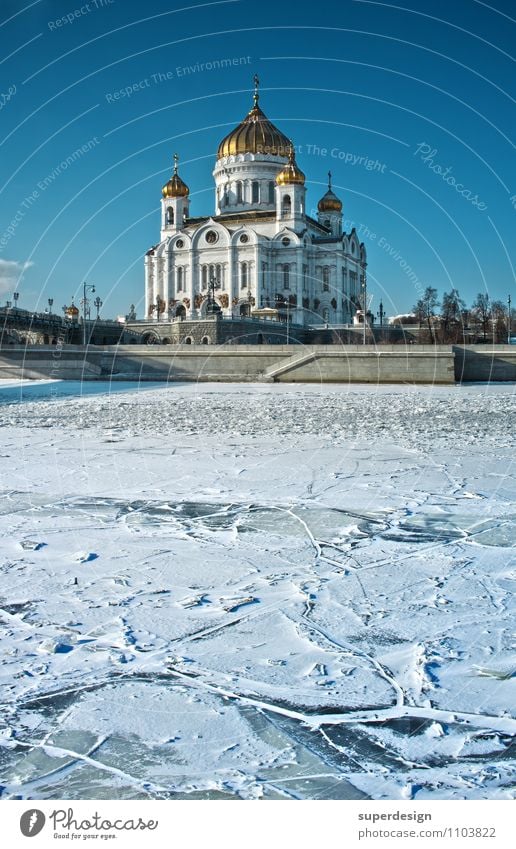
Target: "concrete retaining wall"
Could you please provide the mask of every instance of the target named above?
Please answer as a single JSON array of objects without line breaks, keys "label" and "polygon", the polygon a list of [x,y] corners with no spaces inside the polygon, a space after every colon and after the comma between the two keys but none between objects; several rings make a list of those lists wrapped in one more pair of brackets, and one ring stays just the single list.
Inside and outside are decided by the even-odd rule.
[{"label": "concrete retaining wall", "polygon": [[461,381],[516,381],[516,346],[496,344],[498,345],[491,345],[454,346],[456,380]]},{"label": "concrete retaining wall", "polygon": [[277,345],[225,346],[142,346],[123,346],[83,348],[79,346],[66,346],[60,349],[44,347],[9,347],[0,350],[0,378],[47,378],[79,380],[131,380],[240,382],[245,381],[288,382],[403,383],[451,383],[455,382],[453,349],[449,346],[381,346],[325,346]]}]

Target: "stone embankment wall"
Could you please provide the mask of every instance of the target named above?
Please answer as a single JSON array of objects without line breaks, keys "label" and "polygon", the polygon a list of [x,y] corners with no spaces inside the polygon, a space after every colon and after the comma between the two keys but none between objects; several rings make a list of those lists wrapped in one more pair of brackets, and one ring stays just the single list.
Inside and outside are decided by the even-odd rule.
[{"label": "stone embankment wall", "polygon": [[443,384],[461,381],[516,381],[516,346],[400,346],[324,345],[310,346],[298,345],[231,345],[227,346],[193,345],[112,346],[84,348],[80,346],[6,346],[0,349],[0,379],[10,378],[90,380],[262,382],[339,383],[382,383]]}]

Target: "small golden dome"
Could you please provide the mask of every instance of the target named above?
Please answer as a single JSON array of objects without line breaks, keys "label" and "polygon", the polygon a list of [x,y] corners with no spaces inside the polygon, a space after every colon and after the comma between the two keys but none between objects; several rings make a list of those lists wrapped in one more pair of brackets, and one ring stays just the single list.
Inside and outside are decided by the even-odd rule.
[{"label": "small golden dome", "polygon": [[170,180],[162,187],[162,194],[164,198],[187,197],[189,194],[189,188],[178,175],[178,155],[174,153],[174,171]]},{"label": "small golden dome", "polygon": [[265,115],[258,105],[258,79],[255,75],[255,90],[253,107],[243,121],[222,140],[218,147],[217,160],[227,156],[247,153],[260,154],[267,154],[287,157],[291,144],[290,140],[273,125]]},{"label": "small golden dome", "polygon": [[342,212],[342,208],[343,206],[341,200],[333,193],[331,186],[331,172],[328,172],[328,190],[318,203],[318,212]]},{"label": "small golden dome", "polygon": [[279,185],[295,184],[304,185],[305,181],[305,175],[298,166],[295,160],[294,146],[290,145],[289,156],[288,162],[276,177],[276,183]]}]

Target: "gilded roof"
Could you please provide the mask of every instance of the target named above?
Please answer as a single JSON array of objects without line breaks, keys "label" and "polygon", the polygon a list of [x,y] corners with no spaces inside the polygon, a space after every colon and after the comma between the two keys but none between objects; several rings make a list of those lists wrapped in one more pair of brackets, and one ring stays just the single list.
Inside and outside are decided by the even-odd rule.
[{"label": "gilded roof", "polygon": [[219,144],[217,155],[218,159],[228,156],[247,153],[276,155],[287,158],[291,145],[290,141],[266,116],[258,104],[257,77],[255,83],[254,105],[248,114],[239,125],[228,134]]}]

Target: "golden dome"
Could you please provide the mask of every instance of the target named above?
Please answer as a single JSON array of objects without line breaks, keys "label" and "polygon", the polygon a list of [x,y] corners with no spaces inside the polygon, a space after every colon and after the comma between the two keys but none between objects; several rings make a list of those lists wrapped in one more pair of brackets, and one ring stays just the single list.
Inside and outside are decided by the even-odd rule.
[{"label": "golden dome", "polygon": [[295,184],[304,185],[305,181],[305,175],[298,166],[295,160],[294,146],[290,145],[289,156],[288,162],[276,177],[276,183],[279,185]]},{"label": "golden dome", "polygon": [[318,203],[318,212],[342,212],[342,201],[333,193],[331,186],[331,172],[328,172],[328,190]]},{"label": "golden dome", "polygon": [[232,155],[248,153],[259,154],[267,154],[288,157],[291,141],[273,125],[265,115],[258,105],[258,79],[255,75],[255,84],[254,103],[253,107],[243,121],[223,139],[219,145],[217,153],[217,159]]},{"label": "golden dome", "polygon": [[174,153],[174,171],[172,176],[168,182],[162,187],[162,194],[164,198],[187,197],[189,194],[189,188],[178,175],[178,155]]}]

